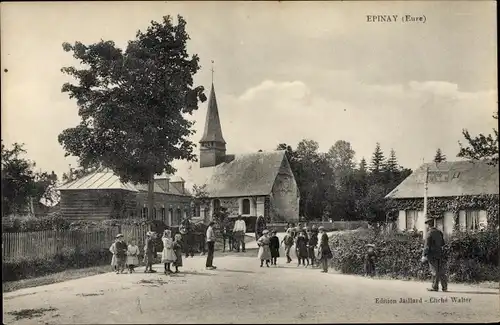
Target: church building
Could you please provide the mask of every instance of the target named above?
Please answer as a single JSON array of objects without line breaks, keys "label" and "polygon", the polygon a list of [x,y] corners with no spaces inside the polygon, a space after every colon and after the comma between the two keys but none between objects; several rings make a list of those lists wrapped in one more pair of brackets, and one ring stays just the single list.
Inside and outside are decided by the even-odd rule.
[{"label": "church building", "polygon": [[199,166],[191,166],[187,182],[199,187],[204,186],[205,195],[209,197],[204,205],[196,207],[195,216],[209,221],[212,217],[214,212],[221,207],[226,208],[230,217],[243,216],[251,228],[258,216],[263,216],[269,222],[296,222],[299,218],[299,204],[300,196],[296,181],[284,151],[261,152],[263,151],[240,154],[226,154],[226,143],[223,136],[214,87],[212,83],[203,135],[200,141]]}]

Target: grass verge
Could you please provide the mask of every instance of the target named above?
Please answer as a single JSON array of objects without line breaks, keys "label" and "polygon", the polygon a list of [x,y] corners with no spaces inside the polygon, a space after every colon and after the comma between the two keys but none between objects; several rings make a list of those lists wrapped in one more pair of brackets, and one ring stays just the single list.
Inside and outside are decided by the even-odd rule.
[{"label": "grass verge", "polygon": [[100,274],[106,273],[111,271],[111,267],[108,263],[108,265],[96,266],[87,268],[77,269],[71,269],[39,277],[30,278],[17,281],[13,281],[2,283],[3,293],[10,292],[26,288],[34,287],[67,281]]}]

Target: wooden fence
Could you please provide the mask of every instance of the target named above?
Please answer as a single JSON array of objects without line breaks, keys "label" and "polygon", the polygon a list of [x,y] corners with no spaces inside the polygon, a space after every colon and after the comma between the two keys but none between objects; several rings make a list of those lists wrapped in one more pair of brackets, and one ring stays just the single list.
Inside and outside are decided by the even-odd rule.
[{"label": "wooden fence", "polygon": [[2,233],[2,260],[31,257],[49,257],[72,250],[87,251],[97,249],[108,249],[120,229],[115,227],[103,230],[81,231],[60,231],[50,230],[34,232],[12,233]]},{"label": "wooden fence", "polygon": [[[88,251],[96,249],[108,249],[113,242],[118,233],[122,233],[127,244],[132,240],[135,240],[140,249],[144,246],[146,234],[150,226],[126,225],[121,226],[95,230],[61,231],[50,230],[34,232],[10,233],[2,233],[2,260],[9,260],[17,258],[36,257],[49,257],[72,250]],[[174,234],[178,228],[173,229]]]}]

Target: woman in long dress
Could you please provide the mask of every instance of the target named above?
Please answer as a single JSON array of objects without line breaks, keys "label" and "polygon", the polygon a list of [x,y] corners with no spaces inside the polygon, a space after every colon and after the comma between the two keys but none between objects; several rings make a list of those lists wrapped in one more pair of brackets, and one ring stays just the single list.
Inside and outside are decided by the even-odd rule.
[{"label": "woman in long dress", "polygon": [[170,267],[171,263],[173,263],[177,260],[173,247],[173,241],[171,235],[171,231],[167,229],[168,230],[165,230],[162,238],[163,246],[162,257],[162,261],[160,262],[164,263],[165,275],[173,273]]},{"label": "woman in long dress", "polygon": [[176,256],[176,260],[173,264],[175,267],[175,273],[179,273],[179,269],[178,268],[183,266],[182,253],[183,255],[183,248],[182,235],[179,233],[175,235],[175,239],[173,243],[173,248]]},{"label": "woman in long dress", "polygon": [[113,271],[116,271],[117,267],[116,254],[116,247],[115,245],[117,241],[116,237],[115,240],[111,246],[110,246],[109,250],[112,254],[111,265],[113,269]]},{"label": "woman in long dress", "polygon": [[269,263],[271,259],[271,253],[269,245],[270,243],[269,233],[268,230],[263,230],[262,235],[258,240],[257,243],[259,247],[258,256],[261,262],[260,267],[263,267],[264,260],[266,262],[266,266],[269,267]]},{"label": "woman in long dress", "polygon": [[333,258],[333,255],[329,246],[329,239],[327,234],[323,226],[318,227],[319,233],[318,258],[320,262],[322,267],[322,271],[320,272],[327,273],[328,271],[328,261]]}]

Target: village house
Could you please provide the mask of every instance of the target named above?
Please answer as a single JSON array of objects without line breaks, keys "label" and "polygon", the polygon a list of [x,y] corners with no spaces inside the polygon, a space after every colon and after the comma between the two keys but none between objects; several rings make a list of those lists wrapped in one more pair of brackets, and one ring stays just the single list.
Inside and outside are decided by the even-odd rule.
[{"label": "village house", "polygon": [[[144,218],[148,217],[147,199],[148,185],[144,184],[135,185],[131,183],[124,183],[110,170],[103,167],[83,177],[69,182],[59,187],[60,195],[60,210],[63,217],[76,220],[102,220],[112,218],[129,218],[140,217]],[[191,207],[191,195],[185,190],[184,179],[174,176],[156,176],[154,187],[154,196],[155,206],[153,212],[153,219],[163,221],[166,225],[173,226],[179,225],[182,219],[190,215]]]},{"label": "village house", "polygon": [[258,216],[262,216],[272,222],[286,222],[299,221],[299,192],[296,181],[285,153],[285,151],[257,152],[233,155],[226,154],[226,142],[223,137],[214,87],[212,83],[207,112],[204,132],[200,142],[199,166],[192,165],[187,176],[190,184],[204,187],[205,194],[209,204],[202,206],[198,205],[195,210],[196,216],[208,220],[212,218],[215,211],[221,207],[226,208],[231,218],[240,215],[246,219],[248,226],[252,228]]},{"label": "village house", "polygon": [[425,234],[424,213],[423,205],[424,199],[424,187],[426,175],[428,175],[428,216],[436,217],[436,226],[447,235],[451,234],[454,230],[465,231],[474,231],[498,226],[499,190],[499,171],[497,166],[493,166],[483,161],[474,162],[464,161],[432,163],[425,164],[415,171],[398,186],[386,196],[388,208],[395,213],[398,229],[402,231],[415,229]]}]

